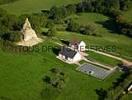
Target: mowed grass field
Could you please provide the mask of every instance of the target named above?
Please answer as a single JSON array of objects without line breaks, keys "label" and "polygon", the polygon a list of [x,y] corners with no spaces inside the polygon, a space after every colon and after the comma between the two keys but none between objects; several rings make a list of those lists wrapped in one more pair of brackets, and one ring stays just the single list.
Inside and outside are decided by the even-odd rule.
[{"label": "mowed grass field", "polygon": [[40,10],[45,10],[49,9],[53,6],[60,6],[69,4],[76,3],[81,0],[19,0],[17,1],[9,4],[1,5],[0,7],[5,9],[10,13],[12,13],[18,15],[28,13],[34,13],[42,11]]},{"label": "mowed grass field", "polygon": [[[116,80],[116,78],[118,78],[120,74],[119,72],[116,72],[106,79],[107,80],[102,81],[93,77],[86,75],[75,70],[77,66],[76,65],[72,65],[66,64],[58,60],[52,50],[47,51],[43,51],[26,53],[18,53],[14,52],[4,51],[0,49],[0,98],[2,98],[3,97],[10,100],[47,100],[46,98],[42,98],[40,94],[45,87],[44,83],[43,83],[42,79],[51,68],[58,67],[62,68],[67,74],[69,78],[69,80],[64,88],[58,97],[54,97],[54,94],[48,95],[55,99],[56,100],[85,100],[87,97],[87,100],[97,100],[97,96],[95,90],[96,89],[104,88],[105,89],[109,88],[112,84],[112,82]],[[43,46],[55,46],[52,40],[50,43],[50,40],[46,40],[44,43],[39,46],[40,48]]]},{"label": "mowed grass field", "polygon": [[102,55],[91,51],[88,51],[88,55],[89,54],[87,58],[90,60],[98,62],[102,64],[107,65],[110,67],[114,67],[121,63],[122,62],[115,59]]}]

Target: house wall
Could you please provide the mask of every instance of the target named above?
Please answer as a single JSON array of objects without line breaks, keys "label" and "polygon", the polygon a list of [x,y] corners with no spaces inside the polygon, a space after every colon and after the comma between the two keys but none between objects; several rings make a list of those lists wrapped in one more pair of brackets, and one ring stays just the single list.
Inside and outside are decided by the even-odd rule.
[{"label": "house wall", "polygon": [[59,55],[60,58],[63,59],[70,61],[68,62],[73,62],[73,63],[81,60],[82,58],[81,54],[79,53],[77,53],[74,57],[73,59],[68,57],[67,60],[64,55],[60,54]]},{"label": "house wall", "polygon": [[79,53],[78,53],[74,56],[73,61],[74,62],[76,62],[81,60],[82,58],[81,54]]},{"label": "house wall", "polygon": [[60,58],[65,59],[65,56],[61,54],[59,54],[59,56]]},{"label": "house wall", "polygon": [[86,49],[86,45],[83,41],[79,44],[78,49],[80,51],[85,51]]},{"label": "house wall", "polygon": [[68,57],[68,61],[73,62],[73,59],[69,58]]}]

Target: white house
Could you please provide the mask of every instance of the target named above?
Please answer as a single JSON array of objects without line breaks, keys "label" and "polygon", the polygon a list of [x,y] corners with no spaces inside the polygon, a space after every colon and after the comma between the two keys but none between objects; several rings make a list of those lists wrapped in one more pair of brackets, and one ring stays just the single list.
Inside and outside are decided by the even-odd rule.
[{"label": "white house", "polygon": [[59,53],[59,57],[58,55],[59,58],[68,62],[73,63],[80,61],[82,58],[81,54],[78,52],[69,48],[63,47]]},{"label": "white house", "polygon": [[69,45],[71,48],[80,52],[82,52],[86,50],[86,43],[83,41],[77,42],[79,41],[74,41],[69,44]]}]

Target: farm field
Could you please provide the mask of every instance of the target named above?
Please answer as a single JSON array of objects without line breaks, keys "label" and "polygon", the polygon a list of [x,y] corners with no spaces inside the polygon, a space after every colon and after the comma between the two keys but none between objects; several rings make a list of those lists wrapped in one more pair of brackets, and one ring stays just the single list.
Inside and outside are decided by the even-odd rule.
[{"label": "farm field", "polygon": [[45,10],[49,9],[53,6],[59,6],[75,3],[76,3],[80,0],[19,0],[17,1],[9,4],[1,5],[0,7],[5,9],[10,13],[12,13],[18,15],[28,13],[34,13],[42,11],[40,10]]}]

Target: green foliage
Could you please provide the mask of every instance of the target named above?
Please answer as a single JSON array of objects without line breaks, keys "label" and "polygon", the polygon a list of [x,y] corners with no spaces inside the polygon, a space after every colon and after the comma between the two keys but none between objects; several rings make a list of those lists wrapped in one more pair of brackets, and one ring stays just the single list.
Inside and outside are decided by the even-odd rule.
[{"label": "green foliage", "polygon": [[74,4],[70,4],[66,6],[68,16],[69,15],[76,13],[76,6]]},{"label": "green foliage", "polygon": [[119,30],[121,33],[130,37],[132,37],[132,23],[126,21],[122,15],[120,15],[116,16],[116,19],[115,19],[118,26]]},{"label": "green foliage", "polygon": [[96,92],[98,96],[98,100],[105,100],[107,97],[107,91],[102,88],[100,89],[96,89]]},{"label": "green foliage", "polygon": [[32,15],[31,16],[30,14],[29,19],[32,25],[33,29],[34,29],[38,32],[36,33],[40,33],[41,32],[41,28],[46,26],[47,22],[47,17],[44,16],[40,14],[41,15],[37,14],[36,15],[34,14]]},{"label": "green foliage", "polygon": [[51,37],[55,36],[57,31],[56,32],[56,28],[57,27],[53,26],[48,30],[47,35],[47,36]]},{"label": "green foliage", "polygon": [[[49,96],[52,95],[56,95],[56,96],[60,94],[60,93],[64,87],[66,83],[68,78],[67,75],[62,69],[58,68],[52,68],[49,73],[50,74],[46,75],[43,79],[43,82],[46,83],[47,87],[46,88],[42,90],[41,96],[45,98],[46,97],[47,97],[47,96],[43,95],[45,94],[49,94],[47,95]],[[51,97],[48,97],[49,98],[50,100]],[[52,93],[55,92],[57,93]]]},{"label": "green foliage", "polygon": [[14,25],[15,25],[17,21],[17,17],[13,15],[7,14],[6,11],[5,11],[2,9],[0,9],[0,27],[1,25],[0,30],[1,32],[5,32],[10,30],[14,30]]},{"label": "green foliage", "polygon": [[68,20],[67,32],[68,31],[75,32],[79,32],[80,27],[81,26],[77,23],[72,19]]},{"label": "green foliage", "polygon": [[54,19],[58,21],[59,20],[62,18],[64,18],[67,14],[67,10],[64,6],[60,7],[57,7],[55,6],[50,9],[49,18],[50,18]]},{"label": "green foliage", "polygon": [[109,90],[108,93],[108,100],[112,100],[110,99],[115,100],[121,98],[123,96],[123,92],[126,92],[127,94],[127,89],[128,87],[131,83],[132,75],[131,74],[131,70],[127,72],[121,74],[119,78],[117,78],[116,82],[113,82],[113,86],[108,89]]},{"label": "green foliage", "polygon": [[17,42],[21,40],[21,36],[20,32],[7,32],[9,33],[5,33],[0,37],[4,40],[7,40],[13,42]]},{"label": "green foliage", "polygon": [[61,88],[62,90],[67,80],[67,74],[66,76],[65,72],[61,71],[63,70],[59,68],[53,68],[52,70],[51,68],[49,75],[46,75],[43,80],[45,83],[50,85],[57,89],[61,90]]},{"label": "green foliage", "polygon": [[98,12],[108,14],[110,11],[115,10],[124,10],[128,9],[128,8],[130,1],[131,0],[85,0],[83,1],[79,3],[78,3],[76,7],[77,7],[77,11],[80,12]]},{"label": "green foliage", "polygon": [[96,30],[96,25],[94,24],[88,24],[90,25],[82,26],[81,25],[80,32],[81,33],[85,35],[93,35],[97,33]]},{"label": "green foliage", "polygon": [[76,5],[72,4],[68,4],[70,5],[58,7],[54,6],[50,9],[49,16],[49,18],[54,19],[54,20],[58,21],[64,18],[69,15],[77,13],[76,12]]}]

